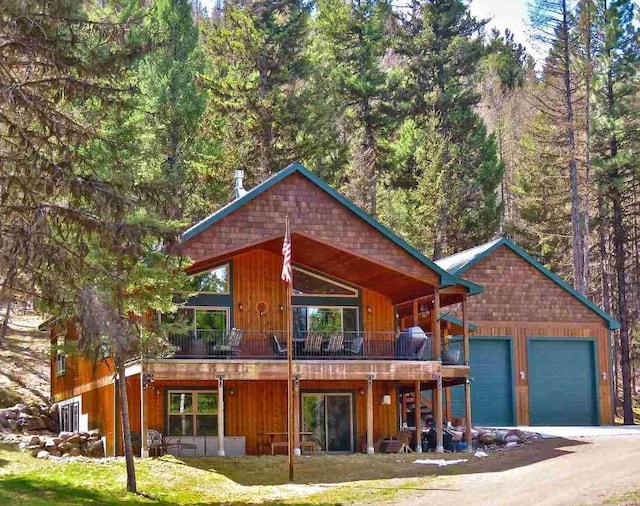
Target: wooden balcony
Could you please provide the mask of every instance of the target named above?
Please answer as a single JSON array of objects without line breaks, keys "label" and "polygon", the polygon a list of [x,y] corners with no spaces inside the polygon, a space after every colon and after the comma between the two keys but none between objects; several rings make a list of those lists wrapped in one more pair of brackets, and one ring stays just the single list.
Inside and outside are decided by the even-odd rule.
[{"label": "wooden balcony", "polygon": [[[306,380],[361,380],[372,374],[378,380],[435,382],[439,376],[449,381],[468,377],[469,367],[461,364],[444,364],[433,356],[433,336],[424,333],[418,338],[395,332],[346,332],[341,338],[316,333],[316,339],[306,333],[298,333],[293,340],[293,371]],[[240,345],[236,348],[230,344],[226,335],[215,335],[211,332],[178,336],[172,336],[170,340],[176,348],[174,357],[148,361],[145,370],[153,373],[157,379],[172,380],[207,379],[221,374],[240,380],[287,380],[287,356],[285,331],[244,331]]]}]

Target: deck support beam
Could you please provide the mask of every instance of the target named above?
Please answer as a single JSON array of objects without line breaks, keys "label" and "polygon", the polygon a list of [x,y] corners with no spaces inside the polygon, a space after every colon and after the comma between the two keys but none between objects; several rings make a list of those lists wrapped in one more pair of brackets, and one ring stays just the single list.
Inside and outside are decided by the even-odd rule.
[{"label": "deck support beam", "polygon": [[141,368],[140,379],[140,387],[141,403],[140,410],[141,414],[140,427],[140,444],[141,458],[149,457],[147,435],[147,427],[146,404],[147,406],[146,394],[149,386],[146,381],[150,376],[143,374],[143,368]]},{"label": "deck support beam", "polygon": [[224,383],[225,375],[217,375],[218,383],[218,449],[217,456],[225,456],[224,439]]},{"label": "deck support beam", "polygon": [[293,374],[294,392],[294,397],[293,401],[294,405],[293,412],[294,410],[294,418],[293,423],[294,427],[294,456],[301,456],[300,441],[300,379],[301,375],[298,373]]},{"label": "deck support beam", "polygon": [[436,453],[444,453],[443,440],[443,407],[442,375],[438,373],[437,378],[437,387],[434,393],[433,399],[436,428]]},{"label": "deck support beam", "polygon": [[421,406],[422,397],[421,394],[421,385],[420,381],[415,381],[415,394],[414,392],[415,405],[414,414],[416,431],[415,444],[415,449],[416,453],[422,453],[422,429]]},{"label": "deck support beam", "polygon": [[[472,431],[471,406],[471,391],[470,378],[467,378],[465,384],[465,433],[467,445],[467,451],[471,452],[473,451],[472,442],[473,438]],[[468,309],[468,299],[467,294],[464,294],[462,300],[463,332],[464,362],[465,366],[469,366],[470,354],[470,341],[469,332]]]},{"label": "deck support beam", "polygon": [[375,451],[374,446],[373,423],[373,386],[374,374],[368,374],[367,377],[367,454],[374,454]]},{"label": "deck support beam", "polygon": [[434,290],[434,299],[432,319],[433,329],[433,338],[434,342],[433,349],[433,355],[435,358],[435,360],[441,361],[441,340],[440,317],[440,298],[439,289],[436,287]]}]

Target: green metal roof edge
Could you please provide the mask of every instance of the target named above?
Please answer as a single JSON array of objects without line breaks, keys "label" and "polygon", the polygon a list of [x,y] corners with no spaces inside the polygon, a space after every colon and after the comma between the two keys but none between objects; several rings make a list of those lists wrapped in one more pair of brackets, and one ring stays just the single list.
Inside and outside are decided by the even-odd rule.
[{"label": "green metal roof edge", "polygon": [[507,238],[503,236],[500,240],[490,247],[470,260],[462,266],[455,270],[456,275],[465,272],[471,267],[502,245],[504,245],[520,256],[542,274],[554,282],[590,309],[595,312],[607,322],[609,330],[615,330],[620,328],[620,323],[601,308],[584,296],[578,292],[570,285],[544,266],[525,251]]},{"label": "green metal roof edge", "polygon": [[[463,327],[463,320],[462,320],[451,315],[447,313],[442,313],[441,311],[440,315],[440,319],[447,321],[458,326]],[[477,325],[471,322],[468,322],[469,331],[470,330],[477,330]]]},{"label": "green metal roof edge", "polygon": [[185,242],[252,200],[293,173],[298,172],[342,204],[359,217],[372,226],[386,237],[439,275],[441,287],[461,285],[467,288],[469,295],[480,294],[484,290],[480,285],[461,278],[454,274],[448,272],[440,267],[387,228],[367,213],[359,208],[333,188],[298,162],[294,162],[245,194],[186,230],[180,237],[181,242]]}]

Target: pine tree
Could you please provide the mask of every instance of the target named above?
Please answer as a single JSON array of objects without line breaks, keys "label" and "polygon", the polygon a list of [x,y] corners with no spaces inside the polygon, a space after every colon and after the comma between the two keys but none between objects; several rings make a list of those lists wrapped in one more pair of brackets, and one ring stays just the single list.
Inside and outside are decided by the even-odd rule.
[{"label": "pine tree", "polygon": [[292,161],[302,157],[296,148],[299,128],[303,124],[305,99],[302,93],[302,83],[307,71],[307,63],[304,52],[310,6],[299,0],[254,1],[236,1],[226,3],[223,17],[203,33],[203,42],[207,63],[204,79],[210,93],[205,116],[210,138],[220,143],[221,155],[217,169],[230,175],[233,168],[245,168],[248,184],[257,184]]},{"label": "pine tree", "polygon": [[[433,256],[437,258],[488,239],[497,231],[502,209],[496,198],[496,190],[502,178],[503,167],[498,158],[494,136],[488,134],[483,121],[474,110],[480,99],[475,83],[484,48],[480,35],[483,24],[471,16],[466,5],[458,0],[429,0],[422,2],[414,2],[413,9],[402,17],[402,27],[396,48],[403,61],[402,66],[405,73],[404,86],[399,95],[407,105],[408,114],[420,129],[435,114],[439,121],[438,131],[440,136],[448,141],[442,160],[441,170],[452,167],[444,184],[458,188],[454,198],[447,200],[447,205],[440,210],[434,233]],[[415,156],[408,156],[406,165],[400,166],[394,183],[411,188],[417,187],[420,171],[415,162]]]},{"label": "pine tree", "polygon": [[596,22],[601,38],[595,42],[594,95],[594,117],[593,124],[594,164],[600,193],[610,202],[612,213],[612,239],[617,295],[617,303],[620,322],[620,348],[625,424],[634,424],[632,402],[630,353],[630,333],[632,325],[629,300],[633,286],[628,275],[634,270],[629,268],[629,243],[636,243],[640,238],[631,234],[634,229],[632,223],[639,210],[634,205],[638,193],[637,182],[640,175],[640,137],[638,133],[635,107],[640,88],[637,77],[640,70],[640,48],[638,44],[638,31],[634,25],[634,4],[621,0],[602,0],[596,2]]}]

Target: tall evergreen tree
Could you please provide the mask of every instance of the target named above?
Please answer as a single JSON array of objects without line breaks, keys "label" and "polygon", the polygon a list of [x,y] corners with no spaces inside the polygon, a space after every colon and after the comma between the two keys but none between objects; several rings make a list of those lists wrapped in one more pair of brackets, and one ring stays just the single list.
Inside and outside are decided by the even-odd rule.
[{"label": "tall evergreen tree", "polygon": [[302,94],[302,80],[308,70],[304,52],[310,6],[302,0],[259,0],[227,2],[222,19],[204,33],[204,47],[208,65],[204,78],[211,94],[206,115],[210,136],[221,144],[222,154],[217,168],[230,174],[233,168],[245,167],[249,184],[258,183],[300,156],[295,147],[299,129],[304,120],[303,114],[304,98]]},{"label": "tall evergreen tree", "polygon": [[622,0],[596,0],[596,23],[601,36],[595,46],[594,93],[594,162],[599,189],[612,206],[612,237],[617,296],[617,303],[620,322],[620,348],[625,424],[634,424],[632,402],[630,355],[631,316],[629,298],[631,289],[628,251],[630,240],[639,241],[640,237],[632,237],[632,219],[639,212],[633,205],[638,193],[637,182],[640,177],[640,136],[637,126],[636,102],[640,92],[638,77],[640,70],[639,32],[634,25],[634,3]]},{"label": "tall evergreen tree", "polygon": [[[480,99],[476,86],[477,73],[484,51],[480,31],[484,24],[471,16],[466,5],[461,0],[426,0],[421,2],[414,2],[412,10],[402,16],[402,28],[395,51],[402,57],[406,79],[401,94],[407,103],[408,113],[420,128],[433,115],[438,118],[438,132],[447,143],[440,168],[451,167],[445,186],[459,189],[438,212],[432,253],[435,259],[490,238],[498,229],[501,207],[497,200],[496,190],[502,178],[503,167],[498,159],[494,136],[488,134],[483,121],[474,110]],[[397,183],[416,188],[420,174],[414,156],[409,156],[399,170]]]}]

